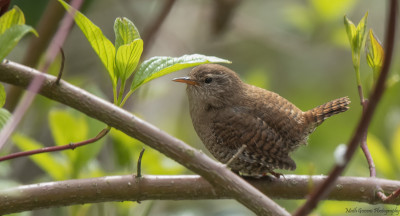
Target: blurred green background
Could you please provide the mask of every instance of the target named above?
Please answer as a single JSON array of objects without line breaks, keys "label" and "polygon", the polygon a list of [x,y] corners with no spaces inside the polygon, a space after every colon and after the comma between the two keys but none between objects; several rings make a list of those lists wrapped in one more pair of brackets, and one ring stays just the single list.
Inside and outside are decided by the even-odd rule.
[{"label": "blurred green background", "polygon": [[[325,121],[310,137],[309,145],[298,149],[291,155],[297,164],[297,170],[285,174],[314,175],[327,174],[335,162],[333,153],[338,145],[349,140],[359,119],[361,112],[349,44],[343,23],[343,16],[347,15],[356,25],[367,10],[369,14],[367,24],[383,42],[386,16],[386,1],[358,0],[285,0],[222,1],[178,0],[152,42],[143,44],[149,49],[144,59],[154,56],[178,56],[195,53],[221,57],[232,61],[230,68],[234,70],[247,82],[276,92],[304,110],[310,109],[333,99],[348,95],[352,101],[351,110]],[[137,158],[142,147],[146,148],[143,160],[143,173],[155,175],[193,174],[187,169],[141,143],[113,129],[106,138],[95,144],[69,151],[13,160],[0,164],[0,188],[16,185],[49,181],[134,173]],[[65,144],[95,136],[105,125],[62,105],[38,96],[9,143],[7,151],[17,151],[16,144],[21,150],[46,145]],[[184,85],[171,82],[172,78],[186,75],[190,68],[157,79],[139,88],[125,106],[129,111],[196,148],[208,153],[195,133],[190,120]],[[180,215],[184,216],[205,215],[254,215],[234,200],[210,200],[206,201],[144,201],[140,204],[128,202],[75,206],[21,213],[16,215]],[[394,56],[390,78],[393,84],[388,87],[370,127],[368,141],[377,169],[378,178],[400,179],[400,84],[394,82],[400,74],[398,52]],[[63,48],[66,56],[63,79],[112,102],[112,88],[106,71],[80,30],[74,27]],[[123,16],[133,21],[139,30],[143,34],[159,13],[165,2],[160,0],[112,1],[98,0],[86,2],[82,12],[98,26],[110,40],[114,41],[113,23],[116,17]],[[14,0],[12,4],[18,5],[26,15],[26,23],[35,27],[49,1],[43,0],[32,1]],[[364,203],[327,201],[322,203],[312,215],[344,215],[346,208],[371,208]],[[368,164],[359,149],[344,174],[350,176],[369,176]],[[26,37],[7,58],[20,63],[25,54],[30,38]],[[364,53],[361,62],[361,71],[365,92],[371,87],[372,70],[367,66]],[[304,200],[276,200],[290,211],[294,211]],[[55,74],[58,70],[59,60],[53,66]],[[237,3],[228,14],[227,8]],[[399,51],[399,42],[394,50]],[[394,208],[389,205],[381,208]],[[228,5],[220,6],[223,2]]]}]

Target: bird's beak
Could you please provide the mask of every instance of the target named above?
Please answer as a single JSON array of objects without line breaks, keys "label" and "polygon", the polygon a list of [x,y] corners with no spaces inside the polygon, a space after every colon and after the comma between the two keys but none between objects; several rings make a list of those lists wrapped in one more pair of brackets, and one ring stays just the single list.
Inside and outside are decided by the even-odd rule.
[{"label": "bird's beak", "polygon": [[177,77],[179,78],[174,78],[172,81],[184,83],[191,85],[197,85],[199,84],[195,81],[190,79],[190,77]]}]

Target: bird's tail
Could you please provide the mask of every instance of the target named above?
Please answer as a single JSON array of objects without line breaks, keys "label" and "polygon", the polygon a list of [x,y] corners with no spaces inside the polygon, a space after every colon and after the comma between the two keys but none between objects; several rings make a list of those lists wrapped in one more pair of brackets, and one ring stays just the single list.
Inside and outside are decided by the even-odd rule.
[{"label": "bird's tail", "polygon": [[326,119],[331,116],[345,111],[349,109],[348,105],[349,105],[351,101],[350,101],[348,97],[343,97],[331,101],[312,109],[306,112],[305,113],[306,118],[310,124],[314,128],[319,125]]}]

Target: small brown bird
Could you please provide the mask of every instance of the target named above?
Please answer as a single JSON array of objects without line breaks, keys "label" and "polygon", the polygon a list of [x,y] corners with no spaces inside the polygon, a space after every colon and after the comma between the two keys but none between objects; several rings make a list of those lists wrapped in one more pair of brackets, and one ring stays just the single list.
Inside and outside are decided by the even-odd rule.
[{"label": "small brown bird", "polygon": [[301,110],[284,98],[273,92],[247,84],[241,81],[235,72],[223,66],[214,64],[206,64],[194,68],[187,77],[176,78],[172,81],[186,83],[191,116],[193,125],[199,137],[214,157],[223,163],[227,163],[231,170],[242,175],[258,177],[270,173],[278,177],[280,174],[274,172],[273,169],[284,169],[293,170],[297,167],[295,163],[288,154],[301,145],[307,144],[308,136],[328,117],[348,110],[349,98],[345,97],[334,100],[305,112]]}]

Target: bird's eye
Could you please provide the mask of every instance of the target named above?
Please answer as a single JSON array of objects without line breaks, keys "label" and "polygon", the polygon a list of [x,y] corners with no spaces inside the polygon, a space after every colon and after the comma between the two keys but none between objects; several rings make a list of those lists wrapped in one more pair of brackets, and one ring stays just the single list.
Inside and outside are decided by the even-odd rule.
[{"label": "bird's eye", "polygon": [[211,83],[212,82],[212,78],[208,77],[209,78],[206,78],[204,82],[207,83]]}]

